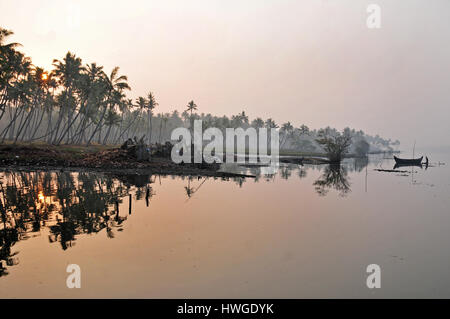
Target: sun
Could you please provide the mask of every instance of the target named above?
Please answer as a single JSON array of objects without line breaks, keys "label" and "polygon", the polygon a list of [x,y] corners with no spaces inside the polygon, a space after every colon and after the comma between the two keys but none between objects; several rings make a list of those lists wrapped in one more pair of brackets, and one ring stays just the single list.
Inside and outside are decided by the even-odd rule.
[{"label": "sun", "polygon": [[43,193],[41,192],[39,192],[38,197],[40,201],[44,202],[45,201],[45,197]]},{"label": "sun", "polygon": [[41,78],[44,82],[45,81],[48,79],[48,74],[46,73],[42,73]]}]

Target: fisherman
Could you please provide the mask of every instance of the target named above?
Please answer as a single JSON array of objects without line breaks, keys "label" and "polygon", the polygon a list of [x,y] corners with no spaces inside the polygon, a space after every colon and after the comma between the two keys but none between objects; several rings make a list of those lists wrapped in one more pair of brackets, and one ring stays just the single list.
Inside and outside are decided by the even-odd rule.
[{"label": "fisherman", "polygon": [[426,155],[426,159],[425,164],[427,168],[429,164],[429,160],[427,156]]}]

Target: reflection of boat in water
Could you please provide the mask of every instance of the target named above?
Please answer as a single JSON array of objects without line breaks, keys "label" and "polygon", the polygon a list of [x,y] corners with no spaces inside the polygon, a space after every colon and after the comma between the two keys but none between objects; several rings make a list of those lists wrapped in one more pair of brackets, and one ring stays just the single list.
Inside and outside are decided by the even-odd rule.
[{"label": "reflection of boat in water", "polygon": [[394,170],[401,167],[418,167],[422,168],[422,164],[421,163],[419,164],[402,164],[396,163],[394,166],[393,170],[394,168]]},{"label": "reflection of boat in water", "polygon": [[421,166],[422,162],[423,156],[419,158],[415,159],[404,159],[394,156],[394,159],[396,163],[396,166]]}]

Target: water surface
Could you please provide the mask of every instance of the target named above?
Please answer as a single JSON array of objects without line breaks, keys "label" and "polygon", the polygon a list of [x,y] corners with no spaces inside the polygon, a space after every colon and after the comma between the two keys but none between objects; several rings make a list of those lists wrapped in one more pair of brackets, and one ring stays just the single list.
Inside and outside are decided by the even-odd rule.
[{"label": "water surface", "polygon": [[[430,158],[433,168],[402,168],[402,173],[379,172],[374,169],[392,169],[393,159],[375,155],[368,160],[346,160],[340,167],[283,165],[275,175],[265,175],[257,168],[227,167],[228,170],[242,170],[258,175],[256,179],[220,179],[138,175],[124,176],[100,173],[46,172],[27,172],[9,171],[0,173],[2,222],[0,288],[0,298],[79,298],[313,298],[450,297],[450,260],[449,167],[436,162],[448,162],[448,155],[436,155]],[[68,289],[66,285],[66,267],[70,264],[79,264],[82,274],[82,289]],[[366,266],[374,263],[380,265],[382,273],[381,289],[368,289],[366,285]]]}]

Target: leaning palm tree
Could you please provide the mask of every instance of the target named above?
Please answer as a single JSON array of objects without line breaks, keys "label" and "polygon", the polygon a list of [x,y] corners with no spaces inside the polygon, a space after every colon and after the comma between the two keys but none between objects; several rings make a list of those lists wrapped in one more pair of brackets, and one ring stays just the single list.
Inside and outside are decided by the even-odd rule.
[{"label": "leaning palm tree", "polygon": [[31,60],[27,58],[21,53],[15,50],[15,48],[21,45],[17,43],[5,43],[6,39],[13,34],[13,32],[0,27],[0,119],[2,119],[5,113],[7,105],[10,105],[11,100],[10,96],[14,87],[14,83],[17,83],[21,77],[25,77],[29,74],[29,70],[31,66]]},{"label": "leaning palm tree", "polygon": [[125,97],[123,90],[131,90],[127,82],[128,80],[127,76],[123,75],[118,77],[119,67],[114,67],[109,77],[105,76],[104,80],[106,85],[107,91],[107,95],[105,103],[103,103],[103,109],[96,126],[89,139],[86,145],[89,145],[93,137],[98,133],[98,137],[100,141],[101,135],[101,130],[104,124],[104,119],[108,110],[113,111],[115,110],[116,106],[120,105]]},{"label": "leaning palm tree", "polygon": [[22,45],[18,43],[12,43],[6,44],[4,43],[5,39],[14,34],[12,31],[5,29],[4,29],[0,27],[0,54],[1,54],[7,51],[13,50],[17,47]]},{"label": "leaning palm tree", "polygon": [[[62,86],[63,89],[59,96],[58,100],[60,105],[58,120],[57,122],[53,139],[53,144],[60,144],[66,135],[70,138],[70,129],[73,124],[72,117],[77,107],[76,98],[77,84],[79,84],[79,80],[82,72],[84,71],[84,67],[82,65],[82,60],[70,52],[68,52],[62,61],[55,59],[53,62],[54,69],[52,75],[58,80],[58,84]],[[62,128],[60,133],[61,124],[67,116],[67,121]]]},{"label": "leaning palm tree", "polygon": [[82,116],[77,127],[74,131],[74,137],[77,138],[71,141],[80,143],[86,139],[85,135],[87,128],[95,122],[99,107],[104,100],[107,94],[107,89],[105,80],[106,76],[103,70],[103,66],[99,66],[95,63],[91,63],[90,65],[86,65],[85,71],[80,78],[79,93],[80,91],[80,98],[84,107],[80,107],[79,112]]},{"label": "leaning palm tree", "polygon": [[138,118],[137,122],[134,126],[132,131],[131,136],[132,137],[136,136],[137,131],[140,130],[142,121],[142,117],[141,116],[145,109],[148,103],[146,98],[144,97],[138,97],[135,101],[137,108],[136,113],[137,111],[136,115]]},{"label": "leaning palm tree", "polygon": [[103,145],[106,145],[107,142],[110,135],[110,134],[112,127],[117,125],[121,122],[121,118],[115,111],[110,109],[105,117],[105,125],[108,126],[108,129],[103,141]]}]

